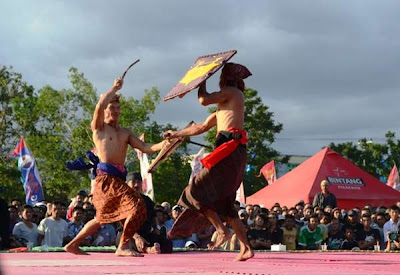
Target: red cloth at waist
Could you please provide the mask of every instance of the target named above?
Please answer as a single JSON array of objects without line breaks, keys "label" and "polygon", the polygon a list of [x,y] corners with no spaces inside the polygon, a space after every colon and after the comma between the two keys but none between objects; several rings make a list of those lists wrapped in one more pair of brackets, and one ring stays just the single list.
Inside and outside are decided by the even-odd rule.
[{"label": "red cloth at waist", "polygon": [[233,139],[220,145],[211,153],[201,160],[202,165],[206,168],[209,169],[231,154],[238,146],[240,144],[246,144],[248,140],[246,131],[235,128],[229,128],[228,131],[233,133],[237,133],[241,134],[241,138],[239,139]]}]

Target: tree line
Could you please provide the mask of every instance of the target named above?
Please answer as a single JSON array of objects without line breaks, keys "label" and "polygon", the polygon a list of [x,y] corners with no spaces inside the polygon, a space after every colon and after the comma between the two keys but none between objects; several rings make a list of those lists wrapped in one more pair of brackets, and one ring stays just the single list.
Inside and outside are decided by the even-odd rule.
[{"label": "tree line", "polygon": [[[69,69],[70,87],[58,90],[48,85],[37,89],[25,82],[21,74],[13,71],[11,67],[2,66],[0,72],[0,195],[7,200],[15,197],[23,200],[24,194],[16,159],[9,158],[20,137],[24,137],[36,160],[36,164],[42,179],[44,193],[46,200],[61,199],[65,200],[73,196],[81,189],[90,189],[90,182],[87,171],[68,171],[65,167],[66,162],[75,159],[94,147],[90,126],[92,115],[98,99],[96,89],[85,76],[74,67]],[[283,125],[274,121],[274,115],[264,103],[256,90],[249,88],[245,88],[245,129],[248,133],[248,164],[244,178],[245,192],[248,196],[268,184],[262,177],[257,177],[262,166],[271,160],[287,163],[288,157],[281,156],[271,145],[275,140],[275,135],[282,131]],[[400,159],[400,144],[393,132],[387,132],[385,144],[367,142],[367,139],[361,139],[357,145],[351,142],[328,145],[334,150],[343,155],[371,174],[379,178],[388,175],[393,163]],[[173,124],[162,125],[151,119],[160,101],[160,93],[156,87],[144,90],[144,96],[138,99],[121,95],[121,104],[120,125],[130,129],[137,135],[144,133],[146,142],[160,142],[163,130],[176,128]],[[174,204],[187,183],[191,172],[189,150],[185,142],[164,162],[158,167],[153,175],[153,180],[156,202],[168,201]],[[129,150],[126,165],[129,172],[139,171],[139,163],[133,150]],[[205,142],[211,147],[215,140],[215,129],[206,135]],[[210,108],[208,112],[213,112],[216,108]]]}]

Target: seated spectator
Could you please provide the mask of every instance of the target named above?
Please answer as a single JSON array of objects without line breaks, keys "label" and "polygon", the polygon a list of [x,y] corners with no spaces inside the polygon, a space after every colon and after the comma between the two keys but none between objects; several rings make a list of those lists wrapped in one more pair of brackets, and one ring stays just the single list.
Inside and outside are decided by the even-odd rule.
[{"label": "seated spectator", "polygon": [[212,225],[206,229],[201,232],[197,233],[197,235],[199,242],[199,247],[202,248],[207,248],[210,244],[212,240],[212,237],[215,231],[216,231],[214,226]]},{"label": "seated spectator", "polygon": [[340,249],[343,250],[352,250],[355,248],[359,248],[358,243],[358,242],[354,240],[354,227],[349,224],[346,224],[344,228],[344,236],[345,238],[341,245]]},{"label": "seated spectator", "polygon": [[328,224],[329,224],[331,219],[330,216],[331,216],[330,213],[326,212],[323,212],[319,217],[320,221],[318,226],[321,227],[323,234],[323,243],[328,237]]},{"label": "seated spectator", "polygon": [[10,221],[9,216],[8,206],[6,201],[4,199],[0,198],[0,250],[8,249],[10,246],[10,242],[9,225]]},{"label": "seated spectator", "polygon": [[312,214],[309,218],[307,225],[303,226],[300,230],[299,235],[299,239],[298,244],[301,249],[315,250],[319,250],[322,240],[322,230],[318,225],[318,217],[316,214]]},{"label": "seated spectator", "polygon": [[338,219],[340,222],[341,224],[343,219],[342,215],[341,210],[340,208],[335,208],[333,209],[332,210],[332,219]]},{"label": "seated spectator", "polygon": [[282,228],[283,233],[282,244],[286,245],[286,249],[289,250],[296,250],[296,246],[298,237],[298,230],[297,230],[294,217],[291,215],[287,215],[286,218],[285,222]]},{"label": "seated spectator", "polygon": [[245,209],[247,214],[248,214],[247,224],[251,227],[254,223],[255,215],[254,217],[253,205],[249,204],[247,204]]},{"label": "seated spectator", "polygon": [[380,238],[380,234],[378,230],[376,229],[371,228],[371,218],[369,214],[363,214],[362,219],[363,229],[358,232],[356,236],[356,239],[361,250],[374,250],[374,246],[379,242]]},{"label": "seated spectator", "polygon": [[240,202],[239,201],[235,201],[234,203],[234,207],[236,211],[240,211],[241,207],[240,206]]},{"label": "seated spectator", "polygon": [[327,244],[327,248],[330,250],[339,250],[344,239],[344,234],[341,228],[342,227],[339,219],[335,218],[333,218],[328,227],[328,238],[326,242]]},{"label": "seated spectator", "polygon": [[251,228],[248,226],[248,222],[247,221],[249,217],[245,209],[242,209],[238,211],[238,214],[239,218],[243,224],[246,230],[246,232]]},{"label": "seated spectator", "polygon": [[13,206],[15,206],[18,212],[22,212],[23,208],[22,210],[22,204],[20,200],[16,198],[15,198],[11,200],[10,204]]},{"label": "seated spectator", "polygon": [[94,240],[92,244],[94,246],[108,246],[115,245],[116,243],[116,238],[117,236],[115,227],[111,224],[102,224],[100,228],[98,230],[93,236]]},{"label": "seated spectator", "polygon": [[380,235],[380,241],[379,239],[381,250],[383,250],[386,248],[386,244],[384,240],[383,229],[383,227],[386,222],[385,217],[383,213],[377,213],[376,216],[376,223],[373,223],[371,224],[371,228],[377,229],[379,231]]},{"label": "seated spectator", "polygon": [[314,214],[314,210],[313,207],[308,207],[306,208],[305,208],[303,212],[303,216],[302,221],[306,222],[308,221],[310,216]]},{"label": "seated spectator", "polygon": [[38,234],[38,245],[43,245],[51,247],[61,247],[67,241],[68,233],[68,223],[64,220],[60,218],[61,211],[61,206],[60,202],[55,202],[52,204],[50,204],[50,210],[51,216],[42,220],[38,227],[39,236]]},{"label": "seated spectator", "polygon": [[165,202],[161,203],[161,205],[166,213],[169,215],[171,212],[171,206],[168,202]]},{"label": "seated spectator", "polygon": [[28,243],[28,242],[32,242],[32,246],[37,246],[38,240],[38,234],[37,225],[34,223],[32,223],[32,219],[33,211],[31,206],[29,205],[24,205],[22,208],[21,217],[22,215],[22,221],[18,223],[14,226],[13,231],[12,233],[19,244],[18,247],[22,246],[26,247]]},{"label": "seated spectator", "polygon": [[268,229],[270,236],[271,240],[271,244],[280,244],[282,243],[283,231],[278,226],[278,215],[272,212],[268,214]]},{"label": "seated spectator", "polygon": [[15,206],[11,205],[9,207],[8,205],[9,217],[9,234],[12,234],[13,229],[16,224],[21,221],[18,214],[18,210]]},{"label": "seated spectator", "polygon": [[138,233],[133,236],[134,242],[133,244],[136,248],[138,252],[150,253],[154,254],[165,253],[171,253],[173,246],[172,242],[166,238],[166,228],[163,234],[160,234],[156,227],[155,220],[159,217],[164,223],[164,216],[162,212],[160,217],[156,215],[154,210],[155,206],[154,202],[147,196],[143,194],[142,185],[142,178],[140,173],[130,173],[127,177],[127,184],[133,189],[140,194],[145,203],[146,207],[147,218],[140,229]]},{"label": "seated spectator", "polygon": [[353,233],[356,234],[363,229],[363,225],[359,222],[358,214],[357,212],[353,210],[349,210],[348,213],[347,218],[347,222],[346,220],[345,224],[353,228]]},{"label": "seated spectator", "polygon": [[[234,234],[234,230],[225,222],[224,221],[224,226],[226,226],[228,230],[231,234],[231,238],[224,242],[219,248],[223,250],[237,250],[239,247],[239,242],[236,236],[236,234]],[[218,232],[216,231],[214,232],[213,232],[209,246],[213,245],[217,240],[218,238]]]},{"label": "seated spectator", "polygon": [[61,201],[61,206],[60,210],[61,208],[60,213],[61,211],[60,217],[65,220],[66,220],[67,211],[67,207],[66,203],[62,202]]},{"label": "seated spectator", "polygon": [[[71,241],[82,229],[84,227],[83,216],[84,210],[80,207],[75,207],[73,211],[73,214],[72,219],[68,224],[68,233],[67,242]],[[80,245],[87,246],[91,245],[90,244],[91,238],[89,235]]]},{"label": "seated spectator", "polygon": [[80,190],[73,199],[72,199],[67,211],[66,218],[66,219],[71,220],[72,218],[73,209],[76,207],[83,207],[83,203],[85,198],[87,195],[87,194],[84,190]]},{"label": "seated spectator", "polygon": [[[254,226],[247,232],[247,236],[250,244],[253,249],[258,250],[263,250],[270,249],[271,245],[271,238],[270,234],[268,230],[266,230],[267,224],[267,220],[264,215],[258,214],[255,219]],[[269,213],[272,214],[274,213]]]},{"label": "seated spectator", "polygon": [[328,205],[323,209],[323,212],[329,213],[331,215],[333,210],[332,206]]}]

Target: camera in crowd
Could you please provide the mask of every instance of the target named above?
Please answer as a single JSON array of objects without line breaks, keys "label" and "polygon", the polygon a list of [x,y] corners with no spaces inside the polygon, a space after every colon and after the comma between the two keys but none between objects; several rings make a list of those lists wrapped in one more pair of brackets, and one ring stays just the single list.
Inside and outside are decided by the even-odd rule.
[{"label": "camera in crowd", "polygon": [[396,240],[398,240],[400,236],[400,235],[399,231],[395,232],[389,232],[388,237],[391,241]]}]

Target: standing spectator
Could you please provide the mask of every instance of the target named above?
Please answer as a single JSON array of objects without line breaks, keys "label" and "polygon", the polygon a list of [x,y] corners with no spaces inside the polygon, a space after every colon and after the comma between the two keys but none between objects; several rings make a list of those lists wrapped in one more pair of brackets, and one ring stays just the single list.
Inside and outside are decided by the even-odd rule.
[{"label": "standing spectator", "polygon": [[61,212],[60,217],[65,220],[66,220],[67,210],[67,206],[65,202],[61,202],[60,205],[60,214]]},{"label": "standing spectator", "polygon": [[33,246],[37,246],[38,236],[38,231],[36,223],[32,223],[32,219],[33,211],[31,206],[29,205],[24,205],[22,209],[22,222],[20,222],[15,225],[12,233],[22,246],[27,246],[27,242],[32,242]]},{"label": "standing spectator", "polygon": [[341,245],[340,249],[345,250],[351,250],[354,248],[359,247],[357,242],[354,239],[354,230],[352,226],[348,224],[346,226],[345,224],[344,230],[345,238]]},{"label": "standing spectator", "polygon": [[276,213],[270,212],[268,216],[268,224],[269,222],[268,230],[270,234],[271,242],[271,244],[278,244],[282,243],[283,233],[282,228],[281,230],[278,226],[278,217]]},{"label": "standing spectator", "polygon": [[340,222],[342,222],[342,218],[341,209],[336,207],[336,209],[335,207],[332,211],[332,219],[335,218],[335,219],[339,219]]},{"label": "standing spectator", "polygon": [[[72,218],[72,219],[68,224],[68,233],[67,242],[71,241],[82,229],[84,226],[83,218],[84,214],[84,210],[80,207],[75,207],[73,211]],[[81,245],[88,246],[90,245],[90,236],[85,239],[85,240],[81,242]]]},{"label": "standing spectator", "polygon": [[72,220],[73,209],[76,207],[83,207],[83,205],[84,201],[87,196],[87,194],[84,190],[80,190],[72,200],[68,208],[66,216],[66,219],[71,220]]},{"label": "standing spectator", "polygon": [[327,206],[329,205],[333,208],[337,207],[337,203],[335,195],[329,192],[329,183],[327,180],[323,180],[320,185],[321,189],[321,192],[317,193],[314,198],[313,203],[313,207],[317,206],[323,209]]},{"label": "standing spectator", "polygon": [[299,238],[298,245],[302,248],[300,249],[318,250],[320,247],[322,240],[322,230],[318,225],[318,217],[315,213],[309,217],[308,224],[304,226],[300,229],[299,236]]},{"label": "standing spectator", "polygon": [[388,241],[387,236],[389,232],[398,232],[399,224],[400,226],[399,215],[399,208],[395,205],[394,205],[390,207],[390,213],[389,211],[390,219],[390,220],[385,223],[383,229],[384,239],[385,243]]},{"label": "standing spectator", "polygon": [[360,249],[365,250],[374,250],[374,245],[375,245],[379,242],[380,238],[380,234],[378,230],[376,229],[371,228],[371,216],[368,214],[363,214],[362,219],[363,229],[358,232],[356,238],[358,242]]},{"label": "standing spectator", "polygon": [[342,230],[341,229],[341,224],[339,219],[335,218],[334,217],[328,227],[328,234],[327,245],[329,250],[339,250],[344,239],[344,235]]},{"label": "standing spectator", "polygon": [[284,225],[282,229],[283,233],[282,243],[286,246],[287,250],[296,250],[296,246],[298,237],[298,230],[297,230],[294,217],[291,215],[287,215],[286,218]]},{"label": "standing spectator", "polygon": [[38,227],[39,234],[38,237],[38,245],[45,245],[51,247],[61,247],[67,239],[68,233],[68,224],[65,220],[60,218],[61,210],[61,202],[55,202],[50,205],[51,212],[51,216],[42,220]]}]

